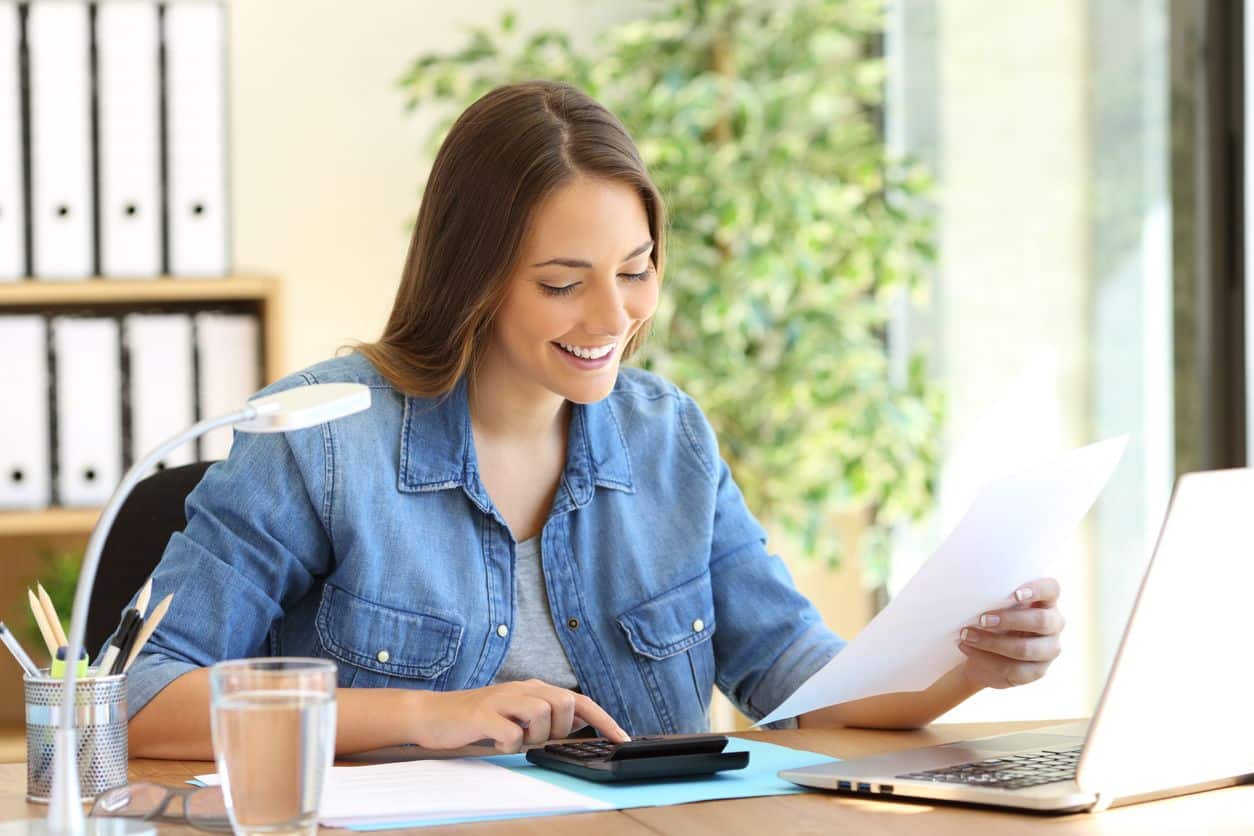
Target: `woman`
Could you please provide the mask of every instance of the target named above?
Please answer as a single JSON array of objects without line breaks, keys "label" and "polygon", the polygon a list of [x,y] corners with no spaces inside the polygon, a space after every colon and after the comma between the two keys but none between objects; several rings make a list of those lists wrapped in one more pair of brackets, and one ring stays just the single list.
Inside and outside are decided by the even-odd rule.
[{"label": "woman", "polygon": [[[129,675],[131,752],[141,756],[204,758],[211,754],[208,712],[186,706],[208,706],[207,666],[220,659],[264,655],[323,656],[339,663],[338,752],[403,743],[446,749],[489,738],[503,751],[566,736],[587,724],[604,736],[702,731],[715,684],[752,718],[770,711],[843,646],[764,546],[765,533],[747,510],[698,405],[668,382],[619,364],[636,350],[657,307],[664,263],[664,208],[631,140],[615,117],[573,87],[539,82],[498,88],[471,106],[455,124],[434,161],[392,314],[381,340],[282,380],[267,391],[318,382],[357,381],[372,388],[372,409],[328,425],[281,435],[238,435],[228,460],[212,467],[187,502],[188,528],[173,538],[154,576],[154,596],[178,591],[175,605]],[[1057,583],[1041,579],[964,632],[966,661],[925,692],[871,698],[805,715],[799,724],[918,727],[984,687],[1005,687],[1038,679],[1058,652]]]}]

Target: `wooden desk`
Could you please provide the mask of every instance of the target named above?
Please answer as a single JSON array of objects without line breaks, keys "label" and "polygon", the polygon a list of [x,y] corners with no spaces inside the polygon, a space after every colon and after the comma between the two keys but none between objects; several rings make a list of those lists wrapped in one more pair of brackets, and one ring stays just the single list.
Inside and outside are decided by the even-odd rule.
[{"label": "wooden desk", "polygon": [[[807,834],[830,833],[869,834],[1039,834],[1254,834],[1254,784],[1111,810],[1101,814],[1049,817],[948,806],[842,798],[823,793],[706,802],[697,804],[417,829],[414,834],[530,834],[534,836],[645,836],[649,834],[683,834],[687,836],[738,834]],[[920,732],[878,732],[858,730],[762,732],[745,734],[758,739],[846,758],[1003,732],[1037,727],[1051,723],[1020,723],[939,725]],[[0,821],[46,815],[46,807],[24,802],[25,764],[1,764],[0,769]],[[135,760],[131,766],[131,779],[178,784],[197,774],[214,771],[212,764],[198,762]],[[162,827],[162,833],[198,834],[188,827]]]}]

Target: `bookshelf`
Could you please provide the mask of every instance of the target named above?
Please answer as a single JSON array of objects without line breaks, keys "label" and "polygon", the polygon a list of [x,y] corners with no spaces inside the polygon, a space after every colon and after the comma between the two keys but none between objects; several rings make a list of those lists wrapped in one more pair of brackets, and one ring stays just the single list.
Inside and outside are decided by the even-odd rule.
[{"label": "bookshelf", "polygon": [[[132,311],[162,309],[188,311],[225,305],[258,316],[262,337],[263,382],[269,382],[281,376],[280,282],[273,276],[233,275],[224,278],[198,279],[165,277],[135,280],[94,278],[78,281],[23,280],[15,282],[0,282],[0,314],[19,313],[79,313],[120,314]],[[8,551],[12,540],[46,537],[86,539],[100,514],[97,508],[56,508],[35,511],[0,511],[0,552]]]}]

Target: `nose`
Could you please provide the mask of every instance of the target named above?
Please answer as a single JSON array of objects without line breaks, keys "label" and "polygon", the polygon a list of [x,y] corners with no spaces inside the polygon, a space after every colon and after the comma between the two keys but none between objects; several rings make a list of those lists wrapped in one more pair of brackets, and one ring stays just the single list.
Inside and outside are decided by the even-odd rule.
[{"label": "nose", "polygon": [[590,336],[619,336],[626,332],[630,322],[630,318],[625,308],[622,289],[618,285],[617,281],[612,280],[607,284],[598,284],[602,289],[595,294],[591,294],[584,312],[585,328]]}]

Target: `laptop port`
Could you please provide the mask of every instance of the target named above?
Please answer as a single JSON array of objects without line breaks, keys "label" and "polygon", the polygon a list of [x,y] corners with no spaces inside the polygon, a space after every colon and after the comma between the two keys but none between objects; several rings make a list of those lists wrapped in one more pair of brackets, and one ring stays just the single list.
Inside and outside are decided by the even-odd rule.
[{"label": "laptop port", "polygon": [[852,788],[851,782],[844,780],[839,780],[837,786],[838,790],[846,791],[850,791]]},{"label": "laptop port", "polygon": [[871,792],[871,784],[864,782],[859,782],[856,789],[860,792]]},{"label": "laptop port", "polygon": [[879,784],[879,792],[882,794],[891,794],[895,791],[893,785],[885,784]]}]

